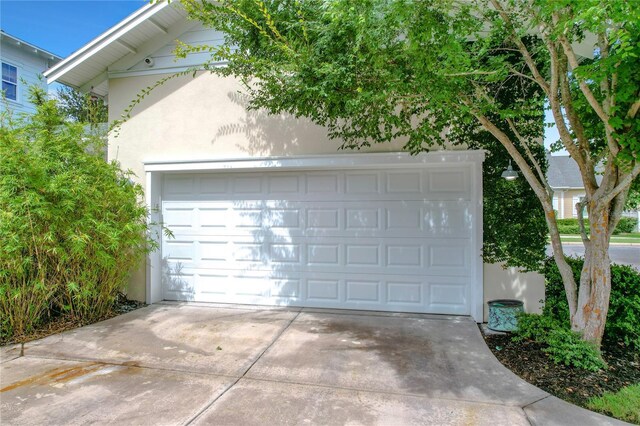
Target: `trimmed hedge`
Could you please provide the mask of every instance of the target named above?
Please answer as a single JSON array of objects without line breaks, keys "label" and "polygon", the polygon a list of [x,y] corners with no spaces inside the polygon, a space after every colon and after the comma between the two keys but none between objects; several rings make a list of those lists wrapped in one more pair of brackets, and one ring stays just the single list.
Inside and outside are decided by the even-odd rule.
[{"label": "trimmed hedge", "polygon": [[622,217],[619,222],[614,231],[614,234],[623,233],[629,233],[634,232],[637,228],[637,218],[627,217]]},{"label": "trimmed hedge", "polygon": [[[580,228],[577,218],[568,218],[566,219],[558,219],[557,222],[560,234],[580,234]],[[613,232],[614,236],[621,233],[632,233],[636,228],[638,219],[629,217],[622,217]],[[587,219],[584,219],[584,225],[588,232],[589,223]]]}]

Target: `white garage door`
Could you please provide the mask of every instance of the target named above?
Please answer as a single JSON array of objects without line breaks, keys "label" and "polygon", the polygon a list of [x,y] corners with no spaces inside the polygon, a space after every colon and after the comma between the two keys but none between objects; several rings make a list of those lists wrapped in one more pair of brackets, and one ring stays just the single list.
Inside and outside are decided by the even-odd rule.
[{"label": "white garage door", "polygon": [[164,299],[411,312],[471,314],[472,256],[478,256],[472,243],[474,217],[471,193],[471,169],[466,166],[423,166],[397,170],[356,170],[288,172],[176,173],[163,175],[162,212],[164,224],[172,231],[174,237],[162,240],[162,292]]}]

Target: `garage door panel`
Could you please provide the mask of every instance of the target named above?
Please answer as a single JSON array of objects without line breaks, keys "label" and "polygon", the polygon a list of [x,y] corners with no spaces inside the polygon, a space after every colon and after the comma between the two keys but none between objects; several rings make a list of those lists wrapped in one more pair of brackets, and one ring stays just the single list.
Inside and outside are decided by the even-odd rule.
[{"label": "garage door panel", "polygon": [[276,174],[272,175],[268,175],[267,180],[268,188],[267,186],[268,193],[273,194],[294,194],[300,192],[300,180],[304,180],[304,176],[300,176],[296,174]]},{"label": "garage door panel", "polygon": [[218,196],[229,193],[229,178],[221,178],[217,176],[201,176],[195,178],[198,184],[198,193],[207,196]]},{"label": "garage door panel", "polygon": [[197,255],[195,251],[195,241],[186,239],[174,239],[165,242],[163,248],[163,255],[166,260],[171,261],[194,261],[194,259]]},{"label": "garage door panel", "polygon": [[239,173],[166,174],[163,179],[162,222],[174,233],[174,238],[162,238],[163,296],[169,300],[192,300],[216,302],[459,314],[470,314],[470,285],[472,273],[472,243],[475,208],[471,201],[471,171],[466,165],[439,165],[409,169]]},{"label": "garage door panel", "polygon": [[345,175],[345,194],[350,195],[374,194],[378,195],[380,192],[380,178],[382,174],[380,172],[370,171],[365,172],[347,172]]},{"label": "garage door panel", "polygon": [[195,220],[198,213],[196,209],[191,208],[171,207],[166,207],[163,211],[163,215],[164,225],[172,229],[183,228],[198,228],[198,224]]},{"label": "garage door panel", "polygon": [[310,278],[306,280],[307,295],[306,300],[312,302],[328,303],[332,305],[340,303],[340,280],[336,278],[332,279],[324,278],[325,279],[314,278]]},{"label": "garage door panel", "polygon": [[471,200],[470,188],[471,184],[470,175],[470,170],[467,168],[437,168],[426,171],[427,179],[426,192],[428,199],[443,200],[453,200],[460,199]]},{"label": "garage door panel", "polygon": [[466,281],[458,278],[444,277],[425,277],[383,276],[372,279],[370,275],[361,274],[345,275],[332,273],[316,273],[288,274],[254,271],[241,275],[235,270],[221,270],[212,275],[206,270],[185,268],[180,276],[174,277],[179,286],[174,288],[179,290],[181,285],[188,285],[199,289],[196,296],[194,292],[179,292],[165,287],[164,298],[168,300],[193,300],[225,303],[245,303],[286,306],[339,307],[350,309],[392,310],[410,312],[424,312],[464,314],[468,309],[468,286]]},{"label": "garage door panel", "polygon": [[379,281],[349,279],[345,279],[345,302],[348,303],[363,303],[361,302],[380,304],[384,304],[384,298],[383,287]]},{"label": "garage door panel", "polygon": [[377,170],[355,171],[338,171],[325,173],[311,172],[248,173],[193,174],[167,174],[164,178],[164,197],[168,200],[210,200],[221,199],[225,200],[270,199],[307,200],[312,197],[315,201],[332,201],[371,200],[372,196],[381,200],[422,200],[427,193],[430,200],[471,200],[469,167],[447,165],[415,170],[400,170],[381,171]]},{"label": "garage door panel", "polygon": [[328,268],[336,272],[345,273],[366,271],[372,274],[436,274],[446,276],[469,276],[471,268],[469,239],[426,239],[384,238],[351,238],[323,237],[318,244],[312,239],[279,239],[269,235],[218,237],[196,237],[179,234],[174,239],[166,241],[163,247],[163,255],[166,262],[191,267],[198,265],[207,269],[271,270],[320,272]]},{"label": "garage door panel", "polygon": [[386,173],[385,177],[386,185],[386,193],[405,194],[423,194],[424,178],[424,173],[421,171],[391,171]]},{"label": "garage door panel", "polygon": [[166,197],[187,198],[191,197],[197,192],[195,189],[196,181],[197,177],[188,175],[173,175],[165,177],[163,187],[163,192]]},{"label": "garage door panel", "polygon": [[254,201],[240,204],[232,202],[192,202],[190,208],[184,207],[185,202],[164,202],[163,219],[165,226],[177,232],[185,233],[190,232],[194,235],[217,235],[221,236],[250,235],[265,231],[285,237],[339,236],[350,237],[392,237],[415,238],[444,236],[457,237],[470,237],[472,229],[471,205],[467,202],[413,202],[392,203],[384,207],[375,202],[331,202],[315,203],[260,201]]},{"label": "garage door panel", "polygon": [[307,244],[307,252],[306,265],[311,267],[315,266],[326,267],[336,267],[340,266],[341,252],[341,245],[338,243],[330,243],[327,242],[323,243],[311,243]]},{"label": "garage door panel", "polygon": [[169,270],[167,273],[163,274],[163,282],[164,298],[171,300],[195,300],[196,296],[196,274],[190,271],[181,268]]},{"label": "garage door panel", "polygon": [[230,178],[231,181],[232,193],[237,195],[241,197],[246,197],[252,195],[258,195],[262,194],[263,190],[263,181],[264,177],[259,175],[257,176],[252,176],[236,175]]},{"label": "garage door panel", "polygon": [[314,196],[314,199],[319,199],[323,194],[331,199],[335,199],[335,194],[339,194],[341,190],[342,175],[334,173],[307,173],[305,177],[306,187],[305,185],[306,193]]}]

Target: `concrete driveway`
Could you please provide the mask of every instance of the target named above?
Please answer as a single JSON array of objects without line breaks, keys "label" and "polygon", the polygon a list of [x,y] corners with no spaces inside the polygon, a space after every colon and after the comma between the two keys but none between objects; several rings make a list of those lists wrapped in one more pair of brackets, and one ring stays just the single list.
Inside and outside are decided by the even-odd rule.
[{"label": "concrete driveway", "polygon": [[163,425],[200,424],[272,425],[279,424],[489,424],[493,425],[560,424],[600,425],[615,421],[565,403],[524,382],[500,364],[485,345],[476,324],[468,317],[299,309],[273,309],[230,305],[157,304],[93,325],[18,346],[2,348],[0,371],[1,425],[110,423]]}]

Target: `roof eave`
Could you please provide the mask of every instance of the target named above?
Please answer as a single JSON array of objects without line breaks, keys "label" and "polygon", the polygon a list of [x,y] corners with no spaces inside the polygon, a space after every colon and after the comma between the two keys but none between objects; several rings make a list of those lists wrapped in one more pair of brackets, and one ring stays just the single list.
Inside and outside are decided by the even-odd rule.
[{"label": "roof eave", "polygon": [[43,54],[45,56],[49,56],[51,60],[61,61],[63,58],[51,52],[30,43],[9,34],[3,31],[1,32],[2,38],[7,38],[19,44],[24,47],[27,47],[33,50]]},{"label": "roof eave", "polygon": [[154,15],[169,5],[167,0],[151,3],[142,7],[119,23],[105,32],[71,55],[43,73],[49,84],[59,80],[66,74],[72,70],[79,64],[97,54],[103,49],[116,41],[130,30]]}]

